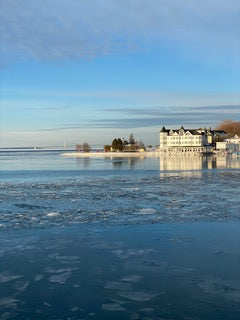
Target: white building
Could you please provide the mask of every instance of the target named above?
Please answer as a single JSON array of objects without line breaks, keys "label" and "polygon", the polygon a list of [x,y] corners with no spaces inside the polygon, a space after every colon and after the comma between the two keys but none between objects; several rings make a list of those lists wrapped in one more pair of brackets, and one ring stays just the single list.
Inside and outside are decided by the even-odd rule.
[{"label": "white building", "polygon": [[205,129],[185,129],[182,126],[179,130],[167,129],[163,127],[160,132],[160,151],[173,152],[207,152],[206,147],[209,146],[209,137],[210,131]]},{"label": "white building", "polygon": [[228,143],[235,144],[240,144],[240,137],[236,134],[234,137],[223,140]]},{"label": "white building", "polygon": [[230,153],[239,152],[240,150],[240,137],[237,135],[236,135],[232,138],[225,139],[223,142],[217,142],[216,145],[216,150],[230,152]]}]

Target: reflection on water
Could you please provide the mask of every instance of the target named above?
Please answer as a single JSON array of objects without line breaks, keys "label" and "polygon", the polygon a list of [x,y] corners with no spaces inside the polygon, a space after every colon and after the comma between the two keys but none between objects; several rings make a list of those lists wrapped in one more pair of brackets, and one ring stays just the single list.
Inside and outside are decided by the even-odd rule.
[{"label": "reflection on water", "polygon": [[92,169],[98,160],[98,163],[103,161],[106,164],[111,164],[111,168],[116,170],[151,169],[158,169],[158,167],[160,171],[170,171],[172,172],[171,176],[174,175],[174,171],[183,171],[184,175],[187,177],[192,175],[201,177],[201,173],[199,172],[190,173],[189,171],[196,171],[218,169],[240,169],[240,158],[212,156],[205,157],[199,156],[193,155],[195,156],[181,157],[182,156],[174,157],[163,157],[159,158],[139,157],[131,157],[127,158],[119,157],[111,157],[102,159],[100,158],[97,159],[93,158],[76,158],[76,164],[79,169]]},{"label": "reflection on water", "polygon": [[122,170],[130,169],[132,170],[142,166],[143,165],[149,164],[148,159],[143,157],[125,157],[127,158],[119,157],[105,157],[104,159],[100,158],[82,157],[76,157],[76,164],[79,169],[93,169],[93,166],[97,163],[104,161],[106,165],[108,162],[108,166],[110,163],[110,168],[118,170],[124,169]]},{"label": "reflection on water", "polygon": [[234,157],[236,158],[230,157],[217,157],[216,160],[217,164],[217,168],[222,169],[227,168],[236,169],[240,169],[240,158]]},{"label": "reflection on water", "polygon": [[159,159],[159,163],[160,171],[184,171],[201,170],[206,169],[210,170],[215,169],[227,169],[225,168],[234,169],[240,169],[240,158],[222,157],[213,157],[215,156],[209,157],[194,156],[192,157],[163,157]]},{"label": "reflection on water", "polygon": [[137,158],[132,157],[130,158],[116,158],[112,159],[112,165],[114,169],[120,169],[128,167],[129,169],[133,169],[137,167],[138,162],[143,161],[144,161],[144,158],[140,158],[136,157]]},{"label": "reflection on water", "polygon": [[146,170],[175,171],[198,171],[203,169],[211,170],[216,168],[219,169],[240,169],[240,157],[235,157],[210,156],[206,157],[196,156],[164,156],[160,158],[155,156],[147,157],[132,156],[130,157],[93,157],[63,157],[60,152],[10,152],[12,153],[2,151],[0,154],[0,170],[16,171],[23,170],[131,170],[135,169]]},{"label": "reflection on water", "polygon": [[79,168],[83,167],[84,169],[88,169],[91,163],[90,158],[84,157],[83,158],[77,157],[76,159],[76,163],[77,167],[81,167]]}]

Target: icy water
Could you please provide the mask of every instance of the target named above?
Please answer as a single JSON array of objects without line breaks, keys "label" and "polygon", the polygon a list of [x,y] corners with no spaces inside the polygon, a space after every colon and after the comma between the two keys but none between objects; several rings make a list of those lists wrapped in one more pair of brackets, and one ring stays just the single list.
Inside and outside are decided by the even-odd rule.
[{"label": "icy water", "polygon": [[123,319],[164,320],[177,319],[181,320],[240,319],[240,186],[240,158],[200,158],[160,159],[156,158],[96,159],[64,158],[57,152],[39,152],[0,152],[0,319]]}]

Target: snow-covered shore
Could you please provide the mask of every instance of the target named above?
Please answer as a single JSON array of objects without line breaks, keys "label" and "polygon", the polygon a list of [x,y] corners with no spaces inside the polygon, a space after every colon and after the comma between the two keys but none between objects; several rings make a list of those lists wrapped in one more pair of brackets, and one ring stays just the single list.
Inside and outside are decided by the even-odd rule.
[{"label": "snow-covered shore", "polygon": [[144,157],[157,155],[157,153],[153,152],[91,152],[87,153],[77,152],[72,152],[70,153],[65,153],[61,154],[62,156],[71,157],[119,157]]}]

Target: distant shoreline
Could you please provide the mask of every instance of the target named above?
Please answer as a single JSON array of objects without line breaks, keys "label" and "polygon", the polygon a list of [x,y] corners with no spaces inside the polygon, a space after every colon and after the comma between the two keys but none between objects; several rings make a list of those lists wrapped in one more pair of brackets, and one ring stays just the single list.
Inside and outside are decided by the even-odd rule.
[{"label": "distant shoreline", "polygon": [[61,154],[62,156],[71,157],[140,157],[155,156],[153,155],[157,156],[157,153],[155,152],[90,152],[86,153],[78,152],[73,152],[69,153],[65,153]]},{"label": "distant shoreline", "polygon": [[81,152],[70,152],[62,153],[61,156],[68,157],[90,158],[126,158],[133,157],[131,158],[157,157],[177,157],[175,158],[181,157],[194,157],[211,156],[215,156],[219,157],[224,156],[228,156],[232,155],[226,152],[214,152],[210,154],[206,154],[204,155],[200,153],[196,152],[176,153],[165,153],[160,151],[156,151],[134,152],[104,152],[100,151],[102,152],[91,152],[87,153]]}]

